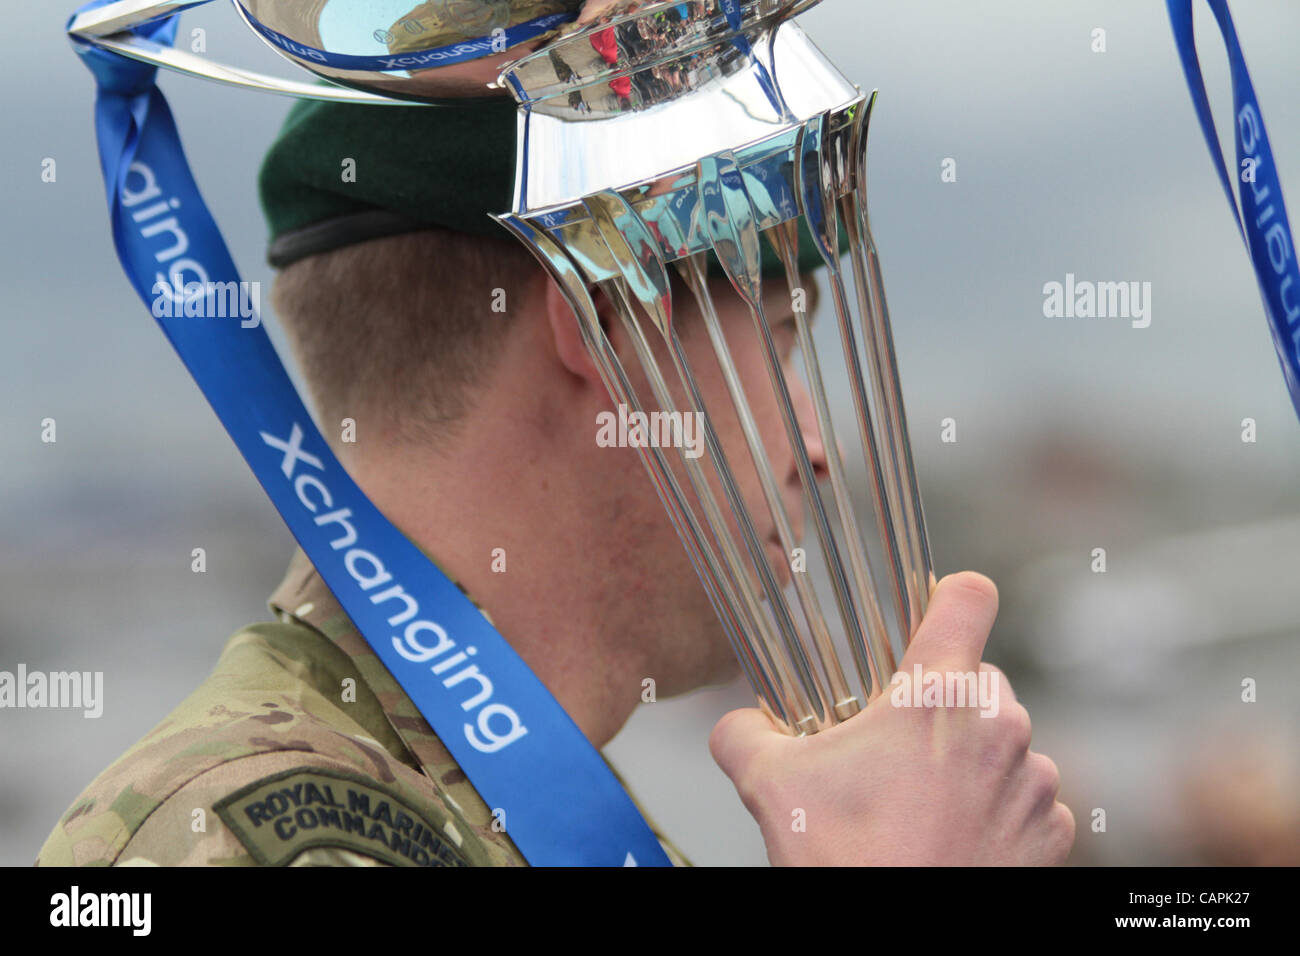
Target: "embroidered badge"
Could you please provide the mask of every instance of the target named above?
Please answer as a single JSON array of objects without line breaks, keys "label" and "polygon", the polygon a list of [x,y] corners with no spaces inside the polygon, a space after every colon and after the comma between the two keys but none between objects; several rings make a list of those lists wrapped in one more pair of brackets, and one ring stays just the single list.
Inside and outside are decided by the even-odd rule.
[{"label": "embroidered badge", "polygon": [[264,778],[214,803],[214,810],[255,859],[263,866],[285,866],[306,849],[317,847],[345,848],[397,866],[469,866],[468,861],[428,818],[371,780],[341,771],[317,768],[298,768]]}]

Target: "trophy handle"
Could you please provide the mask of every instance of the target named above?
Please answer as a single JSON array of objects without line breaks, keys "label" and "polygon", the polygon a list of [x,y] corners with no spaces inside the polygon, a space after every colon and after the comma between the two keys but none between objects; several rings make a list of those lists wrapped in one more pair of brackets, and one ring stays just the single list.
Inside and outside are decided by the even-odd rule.
[{"label": "trophy handle", "polygon": [[212,0],[119,0],[114,3],[80,13],[70,22],[67,32],[73,38],[139,61],[176,72],[242,88],[317,100],[374,105],[430,105],[404,101],[339,86],[323,86],[317,83],[284,79],[216,62],[127,32],[134,28],[206,3]]}]

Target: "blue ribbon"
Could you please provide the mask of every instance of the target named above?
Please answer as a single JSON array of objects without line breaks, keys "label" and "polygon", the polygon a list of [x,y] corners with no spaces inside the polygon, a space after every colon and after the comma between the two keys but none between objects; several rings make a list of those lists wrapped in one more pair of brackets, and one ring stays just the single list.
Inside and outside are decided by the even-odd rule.
[{"label": "blue ribbon", "polygon": [[757,80],[769,102],[780,116],[786,116],[789,111],[779,93],[777,88],[764,64],[753,54],[752,47],[747,38],[741,30],[743,23],[743,14],[740,8],[740,0],[718,0],[728,25],[735,33],[731,43],[742,55],[751,60],[754,67]]},{"label": "blue ribbon", "polygon": [[[238,272],[190,173],[168,104],[155,84],[156,69],[74,38],[74,46],[98,83],[95,122],[116,250],[131,283],[153,314],[290,529],[357,628],[419,709],[490,808],[504,810],[506,832],[533,865],[671,865],[661,845],[603,759],[537,677],[469,599],[375,508],[344,470],[316,429],[260,322],[213,315],[214,287],[240,282]],[[139,36],[171,45],[177,28],[175,16],[137,28]],[[110,2],[94,0],[83,11]]]},{"label": "blue ribbon", "polygon": [[[1206,0],[1217,21],[1228,52],[1236,121],[1234,134],[1239,176],[1230,177],[1219,143],[1195,47],[1192,0],[1166,0],[1173,31],[1196,113],[1222,186],[1248,250],[1259,283],[1273,340],[1296,413],[1300,417],[1300,274],[1282,192],[1260,109],[1237,37],[1226,0]],[[1237,207],[1232,181],[1239,181],[1240,212]]]}]

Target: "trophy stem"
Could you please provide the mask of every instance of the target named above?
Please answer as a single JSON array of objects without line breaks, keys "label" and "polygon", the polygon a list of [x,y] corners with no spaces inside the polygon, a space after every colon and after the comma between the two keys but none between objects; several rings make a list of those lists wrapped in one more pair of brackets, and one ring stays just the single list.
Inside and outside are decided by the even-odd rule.
[{"label": "trophy stem", "polygon": [[[702,254],[695,254],[679,263],[680,270],[696,298],[733,404],[738,414],[754,466],[757,472],[786,557],[792,554],[797,544],[783,500],[760,436],[705,280]],[[846,719],[861,709],[861,703],[850,690],[836,655],[823,613],[814,590],[805,573],[792,570],[792,578],[812,636],[815,651],[830,692],[831,713],[836,720]],[[807,453],[800,436],[797,451],[807,462]],[[765,325],[756,313],[755,322]],[[775,353],[774,347],[769,353],[769,362]],[[766,344],[772,346],[768,335]]]},{"label": "trophy stem", "polygon": [[[811,118],[800,131],[795,168],[799,207],[825,263],[854,405],[855,413],[880,533],[882,549],[888,561],[896,615],[901,635],[909,634],[910,603],[905,566],[906,552],[900,545],[887,492],[886,470],[881,466],[882,456],[875,430],[838,252],[838,218],[830,187],[834,177],[827,165],[830,158],[824,150],[826,116]],[[874,656],[881,674],[893,675],[895,667],[894,652],[887,642],[878,642]]]},{"label": "trophy stem", "polygon": [[[798,682],[794,686],[804,692],[799,704],[813,707],[797,725],[802,732],[813,732],[824,722],[833,722],[831,699],[811,669],[805,649],[746,506],[716,432],[672,319],[672,301],[667,268],[647,223],[617,193],[607,192],[584,199],[584,205],[623,277],[611,283],[640,360],[665,412],[678,407],[671,399],[661,372],[637,321],[628,292],[629,286],[666,343],[679,380],[688,393],[690,408],[702,423],[705,443],[776,620]],[[824,626],[810,588],[799,593],[810,627]],[[721,515],[711,494],[701,500],[707,516]],[[698,462],[683,454],[689,476],[697,474]],[[714,529],[719,536],[726,536],[726,527],[719,520]],[[785,540],[791,539],[788,518],[785,523]],[[697,486],[707,494],[707,485],[701,481]]]},{"label": "trophy stem", "polygon": [[[799,475],[803,497],[825,554],[834,555],[834,540],[817,487],[817,481],[763,306],[760,238],[753,209],[733,154],[723,153],[697,162],[697,186],[701,201],[696,210],[698,224],[702,227],[730,282],[748,308],[757,335],[762,344],[769,382],[777,402]],[[803,572],[794,572],[796,588],[807,609],[810,628],[830,687],[834,716],[844,719],[861,709],[861,702],[850,693],[812,587]],[[771,484],[770,505],[782,534],[786,554],[793,554],[793,535],[765,453],[756,436],[751,446],[761,474],[765,468]],[[714,337],[714,350],[724,367],[730,367],[730,351],[720,333]],[[704,288],[703,277],[696,262],[696,286]],[[828,557],[831,568],[838,568],[838,561]],[[852,614],[844,626],[855,626]],[[737,375],[736,392],[743,398]],[[705,314],[712,315],[711,300]]]},{"label": "trophy stem", "polygon": [[[697,394],[692,396],[690,411],[700,415],[704,426],[705,444],[732,511],[737,520],[752,563],[772,613],[785,654],[772,655],[796,732],[811,733],[820,728],[823,718],[822,694],[811,670],[787,606],[751,520],[728,467],[705,409]],[[761,636],[769,649],[778,647],[753,586],[749,570],[735,545],[719,507],[698,462],[686,456],[684,448],[681,455],[690,483]],[[601,287],[619,307],[619,313],[660,407],[666,410],[677,407],[628,298],[623,279],[602,281]]]},{"label": "trophy stem", "polygon": [[[882,467],[882,453],[873,424],[872,415],[868,404],[855,337],[852,331],[842,275],[837,270],[830,278],[830,285],[854,400],[855,413],[869,478],[873,504],[878,519],[881,545],[887,561],[895,615],[901,632],[906,634],[910,615],[910,603],[907,585],[906,554],[901,547],[888,496],[887,470]],[[886,683],[896,670],[895,655],[885,633],[869,635],[875,644],[873,656],[879,683]]]},{"label": "trophy stem", "polygon": [[[769,675],[777,674],[769,646],[755,645],[751,636],[761,632],[746,616],[733,584],[727,577],[660,448],[640,446],[640,456],[674,524],[746,676],[763,709],[775,721],[793,729],[795,721],[785,701],[787,695],[775,685]],[[585,345],[591,354],[612,397],[638,412],[643,408],[605,334],[585,284],[572,260],[553,239],[526,221],[514,216],[497,216],[497,220],[523,242],[555,282],[572,309]]]},{"label": "trophy stem", "polygon": [[908,555],[910,612],[904,643],[910,642],[926,610],[934,582],[932,559],[911,444],[879,259],[870,228],[867,199],[866,154],[869,120],[876,96],[875,91],[855,113],[850,155],[853,161],[854,188],[840,200],[850,242],[855,287],[874,391],[891,451],[891,504],[905,541]]},{"label": "trophy stem", "polygon": [[[856,586],[867,622],[868,631],[864,632],[852,598],[839,550],[830,535],[830,547],[825,548],[832,582],[845,624],[848,643],[865,693],[870,700],[879,694],[891,675],[881,673],[881,663],[876,660],[871,648],[888,645],[887,631],[877,602],[875,584],[852,501],[839,443],[830,410],[817,351],[812,338],[809,318],[805,303],[796,308],[797,335],[824,449],[833,497]],[[793,302],[801,299],[794,293],[801,285],[797,264],[798,225],[791,220],[766,233],[773,241],[782,261]]]}]

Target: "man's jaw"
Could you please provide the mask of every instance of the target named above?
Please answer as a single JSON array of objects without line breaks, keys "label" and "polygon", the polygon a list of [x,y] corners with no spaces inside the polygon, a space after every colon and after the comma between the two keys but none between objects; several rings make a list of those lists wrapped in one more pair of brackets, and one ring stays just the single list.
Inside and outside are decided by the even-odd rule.
[{"label": "man's jaw", "polygon": [[788,586],[791,580],[790,556],[785,551],[776,532],[772,532],[768,537],[766,543],[771,565],[782,588]]}]

